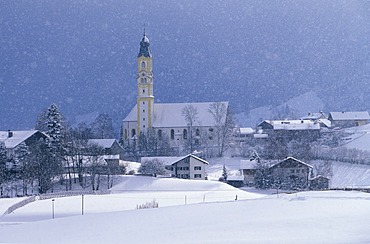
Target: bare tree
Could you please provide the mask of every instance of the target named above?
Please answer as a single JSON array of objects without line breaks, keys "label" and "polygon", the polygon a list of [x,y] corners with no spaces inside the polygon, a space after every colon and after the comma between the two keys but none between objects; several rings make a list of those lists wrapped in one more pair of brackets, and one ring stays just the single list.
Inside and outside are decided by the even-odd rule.
[{"label": "bare tree", "polygon": [[100,114],[91,125],[93,134],[94,134],[94,137],[100,139],[109,139],[114,138],[114,132],[112,123],[112,119],[110,118],[108,114],[102,113],[104,114]]},{"label": "bare tree", "polygon": [[149,174],[154,176],[161,175],[165,174],[165,168],[164,164],[161,160],[157,159],[152,159],[154,160],[149,160],[142,162],[142,163],[139,169],[139,172],[143,174]]},{"label": "bare tree", "polygon": [[215,130],[217,139],[218,153],[218,157],[222,157],[232,137],[233,130],[235,126],[235,123],[231,112],[229,108],[230,107],[227,107],[225,103],[220,102],[216,102],[211,104],[208,110],[212,115],[214,120]]},{"label": "bare tree", "polygon": [[184,117],[186,122],[187,122],[189,130],[189,133],[188,144],[190,148],[190,153],[192,153],[194,148],[193,136],[193,132],[194,126],[196,122],[198,119],[198,112],[196,108],[192,105],[186,105],[182,110],[182,114]]}]

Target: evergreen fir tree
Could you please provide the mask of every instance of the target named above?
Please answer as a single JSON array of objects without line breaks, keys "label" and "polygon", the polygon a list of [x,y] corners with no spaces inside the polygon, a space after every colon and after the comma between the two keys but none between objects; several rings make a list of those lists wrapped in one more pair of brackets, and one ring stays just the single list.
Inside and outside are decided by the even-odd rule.
[{"label": "evergreen fir tree", "polygon": [[228,175],[228,173],[225,165],[223,165],[223,169],[222,176],[224,181],[227,181]]}]

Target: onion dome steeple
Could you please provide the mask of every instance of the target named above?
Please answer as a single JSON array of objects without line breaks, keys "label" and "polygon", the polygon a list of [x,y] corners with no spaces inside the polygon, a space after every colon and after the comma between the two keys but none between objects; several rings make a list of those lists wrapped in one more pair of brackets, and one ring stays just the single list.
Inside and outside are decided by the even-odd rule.
[{"label": "onion dome steeple", "polygon": [[150,46],[150,43],[148,37],[147,37],[144,29],[144,34],[142,39],[140,43],[140,50],[138,56],[138,57],[142,56],[147,57],[152,57],[149,46]]}]

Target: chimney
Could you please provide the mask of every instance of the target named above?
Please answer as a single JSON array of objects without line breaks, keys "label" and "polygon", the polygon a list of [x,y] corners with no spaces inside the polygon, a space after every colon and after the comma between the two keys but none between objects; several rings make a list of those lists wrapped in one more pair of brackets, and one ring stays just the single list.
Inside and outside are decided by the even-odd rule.
[{"label": "chimney", "polygon": [[13,136],[13,132],[9,130],[8,131],[8,138],[14,137]]}]

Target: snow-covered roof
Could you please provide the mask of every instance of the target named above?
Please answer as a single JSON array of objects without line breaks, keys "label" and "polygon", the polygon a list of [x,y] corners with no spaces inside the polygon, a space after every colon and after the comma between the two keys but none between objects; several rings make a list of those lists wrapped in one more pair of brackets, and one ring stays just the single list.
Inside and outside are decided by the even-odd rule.
[{"label": "snow-covered roof", "polygon": [[240,128],[240,134],[244,135],[253,134],[254,132],[253,128],[249,127],[245,127],[247,128]]},{"label": "snow-covered roof", "polygon": [[318,130],[321,128],[320,127],[319,123],[314,122],[310,120],[273,120],[269,121],[266,121],[266,122],[271,124],[272,125],[274,130]]},{"label": "snow-covered roof", "polygon": [[261,133],[257,133],[252,136],[255,138],[268,138],[268,134]]},{"label": "snow-covered roof", "polygon": [[255,160],[251,160],[247,159],[249,160],[240,160],[240,167],[241,171],[243,169],[255,169],[255,166],[257,162]]},{"label": "snow-covered roof", "polygon": [[227,177],[227,181],[242,181],[244,180],[244,176],[242,175],[230,175]]},{"label": "snow-covered roof", "polygon": [[317,112],[315,113],[308,113],[308,115],[301,118],[303,120],[312,120],[325,119],[328,117],[322,112]]},{"label": "snow-covered roof", "polygon": [[369,112],[365,111],[361,111],[359,112],[330,112],[330,117],[333,118],[331,119],[336,121],[341,120],[370,120],[370,117]]},{"label": "snow-covered roof", "polygon": [[[0,141],[5,143],[5,147],[10,149],[14,148],[32,136],[36,133],[40,131],[37,130],[30,130],[26,131],[0,131]],[[10,137],[9,138],[9,133],[12,133],[12,136]]]},{"label": "snow-covered roof", "polygon": [[277,163],[272,165],[271,167],[275,167],[275,166],[280,164],[288,160],[293,160],[310,168],[313,168],[313,166],[297,159],[293,157],[288,157],[283,160]]},{"label": "snow-covered roof", "polygon": [[164,165],[171,165],[175,162],[183,158],[184,157],[142,157],[141,159],[141,163],[145,162],[146,161],[150,161],[156,159],[162,162],[163,162]]},{"label": "snow-covered roof", "polygon": [[327,119],[318,119],[317,121],[321,124],[322,124],[329,128],[331,127],[331,121]]},{"label": "snow-covered roof", "polygon": [[206,164],[210,164],[207,161],[200,158],[194,155],[190,154],[187,155],[182,157],[142,157],[141,159],[141,163],[145,161],[149,161],[154,159],[158,159],[159,161],[163,162],[164,165],[172,165],[180,161],[185,158],[190,157],[192,157]]},{"label": "snow-covered roof", "polygon": [[117,139],[89,139],[88,142],[90,144],[96,144],[104,148],[108,148],[112,147],[112,146],[116,140]]},{"label": "snow-covered roof", "polygon": [[200,158],[192,154],[189,154],[179,159],[174,162],[173,163],[173,164],[178,162],[179,161],[188,157],[193,157],[193,158],[198,160],[199,161],[203,162],[205,164],[210,164],[205,160]]},{"label": "snow-covered roof", "polygon": [[[215,102],[205,102],[201,103],[154,103],[154,110],[153,127],[158,128],[163,127],[167,128],[180,127],[187,127],[188,123],[182,113],[183,109],[187,106],[192,106],[197,109],[196,121],[194,126],[208,126],[210,127],[216,125],[212,114],[208,111],[210,107],[210,105]],[[137,106],[136,104],[128,115],[123,121],[126,122],[137,122]],[[228,108],[228,102],[220,102],[223,104]],[[225,122],[225,116],[222,121]]]}]

